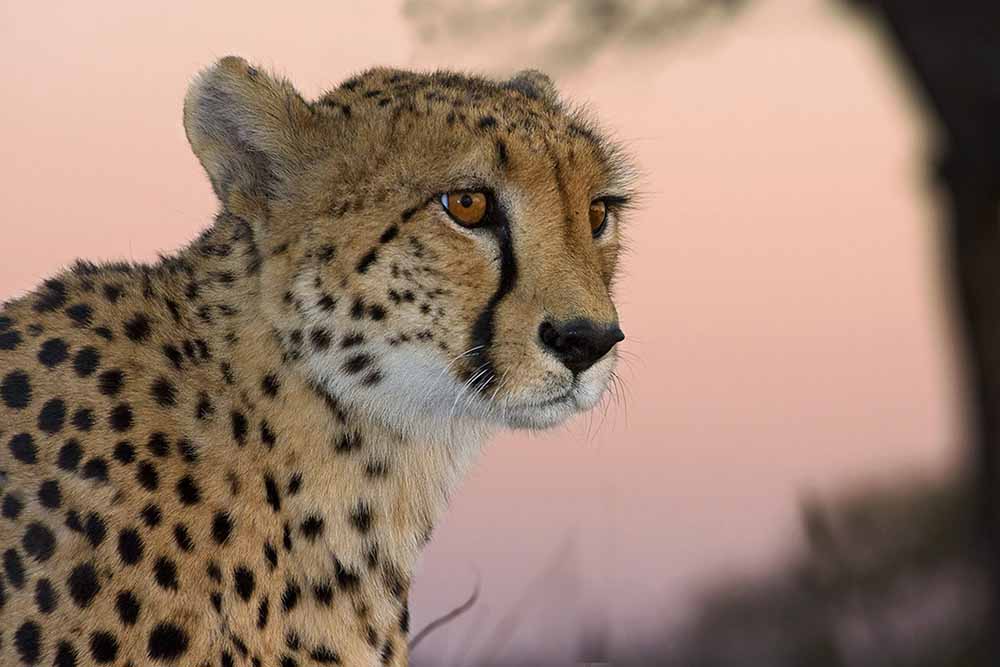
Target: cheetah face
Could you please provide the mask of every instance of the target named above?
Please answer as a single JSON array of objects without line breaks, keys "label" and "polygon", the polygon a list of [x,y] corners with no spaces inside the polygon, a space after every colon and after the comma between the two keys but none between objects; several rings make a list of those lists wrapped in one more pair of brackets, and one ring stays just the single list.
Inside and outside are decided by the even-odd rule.
[{"label": "cheetah face", "polygon": [[469,424],[530,428],[547,428],[595,405],[606,390],[616,362],[615,344],[623,338],[611,293],[619,253],[622,219],[630,199],[628,171],[618,151],[559,102],[548,78],[530,71],[503,83],[445,73],[423,75],[380,68],[350,80],[312,104],[306,102],[291,88],[231,57],[203,75],[191,89],[184,116],[188,135],[226,209],[251,221],[268,257],[262,272],[262,296],[275,333],[315,383],[336,398],[406,431]]}]

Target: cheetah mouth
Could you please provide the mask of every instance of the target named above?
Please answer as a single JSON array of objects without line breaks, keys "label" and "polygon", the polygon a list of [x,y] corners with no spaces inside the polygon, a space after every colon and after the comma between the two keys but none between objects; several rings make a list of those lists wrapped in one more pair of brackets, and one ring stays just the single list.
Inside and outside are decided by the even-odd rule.
[{"label": "cheetah mouth", "polygon": [[533,409],[540,409],[571,402],[575,403],[575,387],[572,387],[560,395],[538,402],[526,404],[518,407],[528,410]]}]

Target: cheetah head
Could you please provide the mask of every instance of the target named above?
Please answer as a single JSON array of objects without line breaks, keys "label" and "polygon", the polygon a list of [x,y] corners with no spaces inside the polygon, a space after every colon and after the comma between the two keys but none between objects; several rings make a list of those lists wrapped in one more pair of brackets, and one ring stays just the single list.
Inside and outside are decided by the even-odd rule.
[{"label": "cheetah head", "polygon": [[532,429],[554,426],[598,403],[612,375],[622,334],[611,293],[620,251],[622,219],[630,201],[630,172],[620,151],[559,99],[549,78],[530,70],[503,82],[445,72],[425,74],[377,68],[347,81],[311,103],[288,84],[236,58],[226,58],[196,78],[185,102],[185,129],[226,213],[249,221],[264,257],[259,295],[262,317],[315,384],[339,400],[404,431],[468,424]]}]

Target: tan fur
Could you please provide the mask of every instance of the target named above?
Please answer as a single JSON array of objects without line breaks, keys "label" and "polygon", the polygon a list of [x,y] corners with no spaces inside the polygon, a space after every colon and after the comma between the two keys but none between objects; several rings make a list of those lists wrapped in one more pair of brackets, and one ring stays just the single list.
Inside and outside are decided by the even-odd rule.
[{"label": "tan fur", "polygon": [[[587,210],[595,197],[628,198],[628,173],[617,151],[558,99],[549,79],[532,71],[502,83],[452,74],[373,69],[310,104],[288,84],[229,57],[197,78],[185,103],[185,129],[222,202],[218,220],[192,246],[154,266],[78,264],[0,312],[0,664],[228,665],[406,665],[409,573],[448,497],[487,435],[499,426],[543,428],[591,406],[602,395],[615,360],[612,352],[576,379],[540,347],[537,334],[542,319],[618,321],[609,293],[617,263],[621,206],[615,207],[605,235],[592,239]],[[460,229],[437,201],[442,193],[487,187],[496,194],[510,232],[510,252],[503,258],[500,231]],[[487,349],[469,351],[491,299],[495,300]],[[514,266],[517,278],[499,299],[505,269]],[[572,382],[571,399],[546,405]],[[133,529],[142,541],[141,555],[128,545]],[[139,603],[132,615],[124,593]]]}]

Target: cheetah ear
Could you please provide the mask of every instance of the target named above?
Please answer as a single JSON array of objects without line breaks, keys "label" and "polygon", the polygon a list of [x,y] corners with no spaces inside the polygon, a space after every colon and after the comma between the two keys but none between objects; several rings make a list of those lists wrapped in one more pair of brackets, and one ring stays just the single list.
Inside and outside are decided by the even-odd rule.
[{"label": "cheetah ear", "polygon": [[554,83],[550,77],[539,70],[531,69],[525,69],[516,73],[505,85],[509,89],[517,91],[531,99],[541,99],[555,106],[559,106],[559,96]]},{"label": "cheetah ear", "polygon": [[314,122],[310,107],[287,81],[273,78],[237,57],[226,57],[199,75],[190,86],[184,105],[184,128],[193,150],[207,172],[216,193],[224,206],[238,213],[249,213],[254,209],[261,210],[280,189],[282,184],[304,161]]}]

